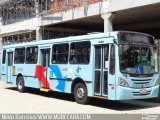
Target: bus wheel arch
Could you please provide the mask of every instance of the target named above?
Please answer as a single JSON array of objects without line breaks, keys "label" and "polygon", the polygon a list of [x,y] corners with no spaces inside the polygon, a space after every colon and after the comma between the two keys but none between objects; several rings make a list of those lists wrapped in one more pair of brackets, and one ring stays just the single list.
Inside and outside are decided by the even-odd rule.
[{"label": "bus wheel arch", "polygon": [[22,93],[25,92],[25,87],[24,78],[22,74],[18,74],[17,79],[16,77],[17,90]]},{"label": "bus wheel arch", "polygon": [[16,78],[16,86],[18,83],[18,77],[22,76],[22,77],[24,76],[20,73],[19,73]]},{"label": "bus wheel arch", "polygon": [[76,78],[76,80],[75,78],[72,84],[71,91],[74,95],[74,97],[77,103],[82,104],[87,104],[89,102],[88,93],[87,87],[84,81],[80,78]]}]

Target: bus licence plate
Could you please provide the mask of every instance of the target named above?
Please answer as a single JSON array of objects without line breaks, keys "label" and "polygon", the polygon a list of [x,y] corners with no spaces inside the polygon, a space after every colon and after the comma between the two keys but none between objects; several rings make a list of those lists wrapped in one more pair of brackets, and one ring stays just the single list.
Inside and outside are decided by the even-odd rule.
[{"label": "bus licence plate", "polygon": [[143,88],[150,87],[150,84],[148,83],[144,84],[135,84],[135,86],[134,84],[135,88],[140,88],[138,89]]},{"label": "bus licence plate", "polygon": [[148,91],[144,88],[142,90],[141,88],[139,92],[141,93],[139,94],[144,94]]}]

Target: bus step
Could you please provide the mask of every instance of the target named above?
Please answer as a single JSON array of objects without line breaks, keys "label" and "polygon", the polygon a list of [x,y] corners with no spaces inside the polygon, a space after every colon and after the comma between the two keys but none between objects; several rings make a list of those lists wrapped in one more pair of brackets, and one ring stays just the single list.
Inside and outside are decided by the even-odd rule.
[{"label": "bus step", "polygon": [[101,99],[108,99],[108,96],[93,96],[93,97]]},{"label": "bus step", "polygon": [[40,91],[47,92],[51,91],[50,90],[49,88],[40,88]]},{"label": "bus step", "polygon": [[7,84],[13,85],[13,83],[11,82],[7,82]]}]

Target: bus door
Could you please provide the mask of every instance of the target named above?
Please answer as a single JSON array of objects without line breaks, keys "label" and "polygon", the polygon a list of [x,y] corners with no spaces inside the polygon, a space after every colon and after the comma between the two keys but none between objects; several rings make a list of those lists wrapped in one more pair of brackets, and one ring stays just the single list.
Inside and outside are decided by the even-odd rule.
[{"label": "bus door", "polygon": [[41,55],[39,56],[41,57],[40,60],[40,65],[44,67],[46,70],[44,74],[45,74],[45,78],[46,78],[42,87],[47,88],[49,88],[47,80],[48,78],[47,77],[48,69],[50,62],[49,63],[50,59],[50,49],[49,48],[47,49],[41,49],[40,52]]},{"label": "bus door", "polygon": [[109,66],[108,68],[109,62],[108,63],[109,55],[109,44],[105,44],[107,45],[96,45],[95,48],[95,75],[94,79],[95,77],[94,84],[94,94],[97,96],[107,96],[108,94],[108,74]]},{"label": "bus door", "polygon": [[103,45],[96,45],[95,48],[95,70],[94,91],[94,95],[97,96],[107,96],[109,100],[110,99],[115,99],[115,56],[114,45],[112,44],[107,44]]},{"label": "bus door", "polygon": [[13,60],[13,52],[7,52],[7,82],[10,83],[12,82],[12,74]]}]

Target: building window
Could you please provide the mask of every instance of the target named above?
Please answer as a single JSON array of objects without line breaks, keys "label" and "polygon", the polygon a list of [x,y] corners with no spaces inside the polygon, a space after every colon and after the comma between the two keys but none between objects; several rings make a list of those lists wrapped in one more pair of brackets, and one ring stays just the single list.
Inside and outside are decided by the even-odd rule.
[{"label": "building window", "polygon": [[38,47],[27,47],[26,54],[26,63],[29,64],[36,64],[38,60]]},{"label": "building window", "polygon": [[18,48],[16,50],[15,48],[15,53],[14,57],[15,55],[14,59],[14,63],[17,64],[23,64],[25,59],[25,48]]},{"label": "building window", "polygon": [[6,50],[3,50],[3,53],[2,64],[5,64],[6,58]]},{"label": "building window", "polygon": [[88,41],[84,41],[86,42],[79,42],[71,43],[70,58],[70,63],[73,64],[89,64],[90,54],[90,42]]},{"label": "building window", "polygon": [[56,44],[58,45],[53,45],[52,52],[52,63],[55,64],[67,64],[68,62],[68,56],[69,48],[69,44]]}]

